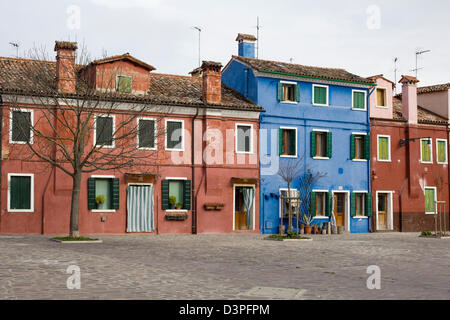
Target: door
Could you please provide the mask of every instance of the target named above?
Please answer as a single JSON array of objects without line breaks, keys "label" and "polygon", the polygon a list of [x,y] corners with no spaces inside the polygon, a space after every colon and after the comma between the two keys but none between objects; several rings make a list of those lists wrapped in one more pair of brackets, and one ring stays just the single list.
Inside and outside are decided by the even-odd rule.
[{"label": "door", "polygon": [[384,193],[379,193],[378,196],[378,230],[387,230],[388,207],[388,194]]},{"label": "door", "polygon": [[149,185],[130,185],[127,189],[127,232],[132,233],[139,233],[154,232],[153,202],[153,186]]},{"label": "door", "polygon": [[335,193],[337,194],[334,194],[334,213],[336,221],[336,226],[340,226],[344,227],[345,225],[345,198],[346,194],[339,193]]},{"label": "door", "polygon": [[255,192],[254,188],[250,187],[235,187],[235,206],[234,210],[235,222],[235,230],[251,230],[253,222],[253,209],[255,196]]}]

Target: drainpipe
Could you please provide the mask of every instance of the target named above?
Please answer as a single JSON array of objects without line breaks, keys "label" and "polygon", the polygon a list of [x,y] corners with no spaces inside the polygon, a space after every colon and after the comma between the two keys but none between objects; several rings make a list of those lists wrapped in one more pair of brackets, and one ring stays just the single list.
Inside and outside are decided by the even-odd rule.
[{"label": "drainpipe", "polygon": [[192,234],[197,234],[197,196],[195,192],[195,121],[199,114],[199,108],[197,105],[196,109],[196,113],[192,119],[192,123],[191,146],[191,158],[192,180],[192,186],[191,190],[192,196]]},{"label": "drainpipe", "polygon": [[[376,86],[372,88],[372,89],[369,93],[367,99],[367,104],[366,102],[367,108],[367,119],[368,127],[369,141],[371,141],[371,133],[370,112],[370,96],[372,95],[376,88]],[[368,180],[368,193],[372,193],[371,186],[371,176],[372,178],[371,171],[371,158],[367,160]],[[373,214],[370,218],[369,228],[369,232],[372,233],[373,231],[373,225],[372,227],[373,221]],[[372,200],[372,206],[373,204],[373,198]],[[372,211],[373,213],[373,209],[372,207]]]},{"label": "drainpipe", "polygon": [[248,98],[248,80],[249,70],[247,67],[245,70],[245,87],[244,91],[245,89],[244,97],[247,98]]},{"label": "drainpipe", "polygon": [[[0,190],[2,190],[2,181],[1,177],[3,176],[2,171],[2,164],[3,160],[2,151],[2,142],[3,134],[2,136],[3,130],[0,130]],[[0,95],[0,124],[3,128],[3,98],[1,94]],[[2,202],[1,201],[2,197],[0,195],[0,232],[1,230],[1,218],[2,214],[1,210],[2,206]]]}]

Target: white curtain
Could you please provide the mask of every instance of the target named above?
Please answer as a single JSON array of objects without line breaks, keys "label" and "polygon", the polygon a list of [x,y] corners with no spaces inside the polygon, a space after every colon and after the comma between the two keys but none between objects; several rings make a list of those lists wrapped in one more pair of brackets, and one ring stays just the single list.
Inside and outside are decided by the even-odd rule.
[{"label": "white curtain", "polygon": [[127,232],[154,232],[153,202],[153,186],[130,186],[127,190]]},{"label": "white curtain", "polygon": [[253,227],[252,225],[253,217],[253,208],[254,202],[255,190],[252,188],[243,188],[242,191],[243,194],[244,208],[247,212],[247,226],[249,229]]}]

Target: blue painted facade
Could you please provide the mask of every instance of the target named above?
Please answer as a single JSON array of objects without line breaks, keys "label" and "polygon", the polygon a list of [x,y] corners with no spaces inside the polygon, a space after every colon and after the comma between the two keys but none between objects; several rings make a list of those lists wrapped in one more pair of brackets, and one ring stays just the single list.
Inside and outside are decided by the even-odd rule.
[{"label": "blue painted facade", "polygon": [[[239,92],[266,110],[260,117],[261,200],[261,232],[265,234],[278,233],[280,204],[278,195],[281,189],[287,188],[287,184],[277,175],[278,167],[286,161],[294,161],[301,158],[306,168],[327,174],[312,187],[313,191],[345,194],[346,200],[345,215],[345,230],[353,233],[366,233],[370,231],[370,217],[352,217],[350,213],[351,192],[370,193],[370,161],[361,160],[357,161],[351,159],[350,150],[351,135],[356,133],[370,135],[370,127],[368,107],[364,111],[352,109],[353,90],[360,90],[366,92],[366,106],[369,106],[370,85],[366,85],[279,75],[258,72],[234,57],[223,71],[222,81],[228,86]],[[330,159],[314,159],[311,154],[311,134],[313,130],[324,130],[332,133],[332,155]],[[297,157],[283,157],[279,155],[279,131],[281,127],[297,128]],[[286,81],[299,85],[299,102],[280,102],[277,93],[279,81]],[[328,86],[328,106],[313,106],[313,84]],[[325,217],[314,220],[327,223],[331,218]],[[299,180],[293,182],[290,188],[299,188]]]}]

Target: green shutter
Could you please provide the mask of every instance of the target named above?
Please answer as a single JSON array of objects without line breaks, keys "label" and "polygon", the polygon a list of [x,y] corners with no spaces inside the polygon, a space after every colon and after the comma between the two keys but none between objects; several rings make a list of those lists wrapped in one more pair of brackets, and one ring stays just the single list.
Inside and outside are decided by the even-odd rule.
[{"label": "green shutter", "polygon": [[438,162],[442,163],[446,163],[447,162],[446,155],[446,142],[444,141],[438,141]]},{"label": "green shutter", "polygon": [[112,193],[111,191],[112,197],[112,209],[117,210],[119,210],[120,206],[120,180],[119,178],[115,178],[113,179],[112,180]]},{"label": "green shutter", "polygon": [[323,87],[314,87],[314,103],[316,104],[320,104],[325,105],[327,102],[327,88]]},{"label": "green shutter", "polygon": [[132,91],[132,78],[127,76],[118,76],[117,79],[118,80],[117,89],[118,92],[127,93],[131,93]]},{"label": "green shutter", "polygon": [[325,213],[327,217],[331,217],[332,213],[332,204],[333,194],[332,192],[328,192],[327,194],[326,203],[326,213]]},{"label": "green shutter", "polygon": [[295,90],[294,93],[294,100],[297,102],[301,101],[300,100],[300,86],[297,84],[294,89]]},{"label": "green shutter", "polygon": [[297,142],[296,131],[297,130],[291,130],[290,139],[289,144],[290,142],[290,149],[291,151],[289,155],[294,156],[296,155],[297,145],[296,140]]},{"label": "green shutter", "polygon": [[91,210],[96,209],[96,195],[95,178],[88,178],[88,209]]},{"label": "green shutter", "polygon": [[352,217],[355,217],[356,215],[356,195],[355,193],[351,193],[350,208],[350,212]]},{"label": "green shutter", "polygon": [[311,132],[311,156],[313,159],[316,155],[316,132],[312,131]]},{"label": "green shutter", "polygon": [[332,157],[332,134],[333,133],[329,132],[327,134],[327,157],[331,159]]},{"label": "green shutter", "polygon": [[364,157],[366,160],[370,160],[371,149],[370,136],[371,138],[370,134],[368,134],[364,136]]},{"label": "green shutter", "polygon": [[353,97],[353,107],[356,109],[364,109],[365,103],[364,99],[365,95],[364,93],[360,92],[354,92]]},{"label": "green shutter", "polygon": [[435,212],[435,202],[434,204],[435,198],[434,189],[425,189],[425,211],[428,213]]},{"label": "green shutter", "polygon": [[278,92],[277,96],[278,94],[278,99],[279,101],[283,101],[284,99],[283,90],[283,86],[281,82],[279,82],[278,85],[277,92]]},{"label": "green shutter", "polygon": [[372,217],[372,194],[368,193],[365,198],[365,213],[367,217]]},{"label": "green shutter", "polygon": [[282,155],[284,150],[283,145],[283,129],[279,129],[279,155]]},{"label": "green shutter", "polygon": [[310,197],[310,213],[311,217],[315,217],[316,215],[316,194],[315,192],[311,192]]},{"label": "green shutter", "polygon": [[27,210],[31,209],[31,177],[27,176],[12,176],[10,180],[10,209],[17,210],[24,209],[22,210]]},{"label": "green shutter", "polygon": [[426,161],[427,162],[431,161],[431,154],[430,149],[431,149],[429,144],[429,140],[422,140],[421,143],[422,157],[422,161]]},{"label": "green shutter", "polygon": [[191,182],[190,180],[186,180],[185,182],[184,180],[184,186],[183,205],[183,209],[188,210],[192,209],[191,208]]},{"label": "green shutter", "polygon": [[351,138],[350,145],[350,157],[352,160],[355,159],[355,135],[352,134],[350,138]]},{"label": "green shutter", "polygon": [[378,140],[379,156],[379,160],[389,160],[389,150],[388,152],[389,145],[388,141],[389,141],[387,137],[379,137]]},{"label": "green shutter", "polygon": [[162,196],[161,194],[162,206],[162,210],[167,210],[169,207],[169,181],[167,180],[163,180],[161,183],[161,188]]}]

